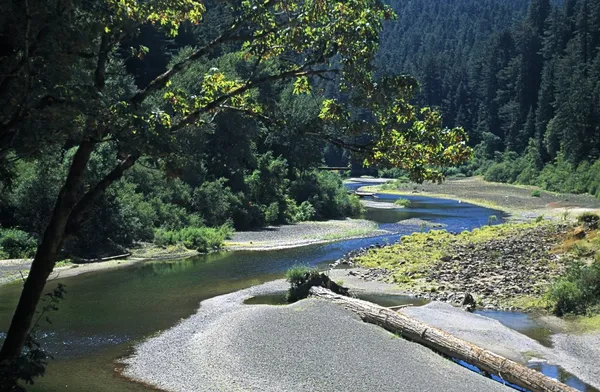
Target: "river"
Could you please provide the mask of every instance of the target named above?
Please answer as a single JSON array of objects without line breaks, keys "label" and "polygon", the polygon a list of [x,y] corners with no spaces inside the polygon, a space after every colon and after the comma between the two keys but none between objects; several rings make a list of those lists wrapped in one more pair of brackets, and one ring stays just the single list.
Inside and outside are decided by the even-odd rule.
[{"label": "river", "polygon": [[[36,391],[74,390],[79,391],[148,391],[148,387],[134,383],[122,377],[115,370],[119,358],[127,355],[135,343],[170,327],[195,312],[200,301],[282,277],[285,271],[294,264],[306,264],[314,266],[325,266],[351,250],[379,243],[393,242],[414,229],[396,223],[411,217],[445,225],[446,230],[457,232],[472,229],[487,224],[491,215],[498,217],[498,223],[502,220],[502,212],[455,201],[410,196],[411,204],[409,208],[394,210],[368,208],[363,217],[377,222],[388,234],[366,239],[356,239],[292,249],[256,252],[244,251],[214,253],[175,261],[161,261],[138,264],[114,270],[94,272],[52,281],[46,286],[49,291],[59,283],[66,284],[67,298],[59,304],[60,310],[49,315],[53,323],[41,325],[40,340],[56,358],[48,367],[46,375],[27,390]],[[20,292],[20,283],[0,287],[0,331],[6,331]],[[398,197],[382,195],[378,200],[389,201]],[[585,390],[586,386],[573,379],[579,389]]]}]

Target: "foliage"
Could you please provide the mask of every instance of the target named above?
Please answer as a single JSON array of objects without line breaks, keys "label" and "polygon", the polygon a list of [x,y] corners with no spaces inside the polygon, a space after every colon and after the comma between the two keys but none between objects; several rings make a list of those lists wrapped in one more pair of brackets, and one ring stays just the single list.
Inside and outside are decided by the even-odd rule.
[{"label": "foliage", "polygon": [[411,205],[411,201],[407,199],[399,198],[393,203],[396,205],[403,207],[408,207]]},{"label": "foliage", "polygon": [[[417,0],[410,2],[393,0],[388,2],[398,15],[399,23],[390,25],[384,32],[377,64],[384,70],[390,72],[399,70],[413,74],[422,85],[416,99],[422,104],[437,107],[444,116],[444,126],[451,127],[459,125],[465,129],[475,150],[474,159],[458,168],[464,175],[482,174],[491,181],[537,185],[552,191],[599,194],[598,170],[590,170],[600,158],[600,52],[597,47],[600,40],[600,3],[587,0],[573,0],[565,2],[542,0],[494,2],[490,0],[460,0],[449,3],[441,3],[434,0]],[[452,176],[457,172],[446,170],[445,175]]]},{"label": "foliage", "polygon": [[533,197],[537,197],[537,198],[541,197],[541,191],[537,190],[533,190],[535,191],[532,191],[531,196]]},{"label": "foliage", "polygon": [[217,228],[205,227],[187,227],[176,231],[161,229],[156,229],[154,235],[154,242],[158,245],[164,247],[171,245],[181,244],[187,248],[203,252],[207,252],[219,249],[223,246],[224,241],[233,234],[233,230],[229,224],[225,224]]},{"label": "foliage", "polygon": [[600,216],[598,214],[592,213],[587,212],[582,214],[577,217],[577,222],[580,224],[585,226],[585,228],[592,230],[597,230],[599,227],[600,220]]},{"label": "foliage", "polygon": [[[202,228],[199,215],[191,207],[191,195],[204,182],[227,178],[234,194],[249,195],[235,212],[240,220],[257,226],[286,219],[287,184],[319,162],[301,155],[302,151],[319,151],[315,148],[297,148],[292,144],[327,142],[351,150],[364,162],[404,168],[413,180],[441,180],[443,167],[460,164],[470,156],[466,133],[459,127],[446,128],[437,110],[418,107],[412,102],[418,87],[414,79],[405,75],[377,73],[374,64],[384,23],[396,17],[392,9],[379,0],[264,1],[246,0],[239,2],[173,0],[74,2],[64,6],[61,1],[41,2],[34,0],[9,7],[0,20],[4,54],[0,67],[0,164],[3,184],[11,182],[19,160],[37,163],[50,151],[46,167],[56,170],[45,211],[28,231],[40,234],[42,252],[37,252],[12,324],[23,328],[9,330],[0,361],[17,357],[47,277],[64,245],[78,239],[80,251],[90,242],[125,243],[149,239],[154,228],[177,233],[163,236],[200,249],[211,248],[226,234],[219,229]],[[338,180],[316,177],[327,190],[310,199],[292,197],[298,204],[309,200],[319,218],[359,212],[360,202],[344,194]],[[127,178],[136,164],[163,174],[156,183],[169,183],[169,187],[153,187]],[[344,94],[343,99],[313,88],[319,79],[335,79],[333,90]],[[317,105],[309,105],[310,97],[302,100],[309,109],[304,113],[288,97],[315,92]],[[109,237],[104,221],[126,229]],[[274,141],[277,128],[284,130],[288,143]],[[158,54],[144,44],[146,30]],[[241,157],[227,156],[239,146]],[[26,193],[35,197],[34,187],[26,187]],[[142,75],[151,67],[155,76]],[[169,45],[157,44],[168,36]],[[37,175],[35,183],[40,184],[44,176]]]},{"label": "foliage", "polygon": [[287,270],[285,275],[286,279],[290,284],[290,287],[286,296],[286,300],[290,303],[292,303],[308,297],[310,289],[315,286],[325,287],[336,293],[344,295],[349,295],[348,289],[345,288],[330,280],[328,276],[319,272],[317,268],[311,268],[307,266],[300,265],[296,265]]},{"label": "foliage", "polygon": [[548,293],[548,297],[552,304],[552,310],[556,315],[561,316],[566,314],[587,315],[597,314],[600,310],[600,261],[595,261],[591,265],[587,265],[582,262],[573,262],[568,268],[565,274],[552,285]]},{"label": "foliage", "polygon": [[7,258],[15,259],[18,258],[31,258],[35,253],[37,246],[37,241],[34,237],[23,231],[16,229],[0,229],[0,254],[5,254]]},{"label": "foliage", "polygon": [[37,312],[36,317],[32,328],[29,332],[27,336],[24,349],[20,357],[7,363],[0,364],[0,386],[3,391],[25,392],[26,389],[19,384],[23,382],[27,385],[33,385],[35,378],[43,376],[49,361],[54,357],[44,349],[37,340],[37,335],[42,321],[51,324],[48,313],[58,311],[58,304],[65,299],[66,291],[66,286],[60,282],[56,288],[44,295],[41,308]]}]

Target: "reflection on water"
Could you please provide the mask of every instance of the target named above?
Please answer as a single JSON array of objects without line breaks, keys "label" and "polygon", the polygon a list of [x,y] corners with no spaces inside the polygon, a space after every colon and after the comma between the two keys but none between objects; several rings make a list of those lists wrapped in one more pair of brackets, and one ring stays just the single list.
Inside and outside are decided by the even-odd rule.
[{"label": "reflection on water", "polygon": [[547,347],[551,347],[552,345],[550,337],[554,332],[549,326],[534,315],[519,312],[515,312],[488,310],[474,311],[474,313],[497,320],[505,326],[521,333],[537,341]]}]

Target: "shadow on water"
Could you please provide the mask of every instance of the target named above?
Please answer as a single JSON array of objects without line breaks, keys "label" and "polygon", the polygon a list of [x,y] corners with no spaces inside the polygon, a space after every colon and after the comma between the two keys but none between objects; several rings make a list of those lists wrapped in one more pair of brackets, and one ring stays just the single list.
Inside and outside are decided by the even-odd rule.
[{"label": "shadow on water", "polygon": [[[160,331],[167,329],[194,313],[203,300],[283,277],[285,270],[296,264],[319,266],[332,262],[352,250],[376,244],[396,242],[402,235],[414,232],[415,228],[396,223],[414,217],[431,222],[444,224],[449,231],[469,230],[487,224],[490,215],[502,216],[499,212],[458,202],[411,196],[411,207],[399,210],[366,209],[365,218],[374,220],[391,233],[376,237],[342,241],[293,249],[262,252],[222,252],[176,261],[149,262],[108,271],[96,272],[49,282],[47,290],[52,290],[59,282],[67,285],[66,299],[59,304],[60,310],[50,315],[54,324],[41,326],[41,342],[58,358],[50,363],[45,377],[28,390],[43,391],[73,390],[80,391],[147,391],[148,387],[136,384],[120,376],[115,370],[115,360],[129,353],[133,344]],[[20,294],[21,283],[0,286],[0,331],[6,331]],[[396,304],[397,298],[379,298],[380,303]],[[397,197],[385,197],[378,200],[392,200]]]}]

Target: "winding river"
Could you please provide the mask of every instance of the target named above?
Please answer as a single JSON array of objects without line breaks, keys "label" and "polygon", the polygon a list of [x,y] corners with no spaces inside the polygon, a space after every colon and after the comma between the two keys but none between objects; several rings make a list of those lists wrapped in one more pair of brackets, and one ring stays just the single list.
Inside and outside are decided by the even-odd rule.
[{"label": "winding river", "polygon": [[[416,229],[397,223],[407,219],[416,218],[445,225],[445,229],[456,232],[475,228],[487,224],[491,214],[502,218],[501,212],[455,201],[410,196],[411,204],[409,208],[393,210],[368,208],[363,217],[377,222],[388,234],[366,239],[356,239],[292,249],[258,252],[241,251],[216,253],[175,261],[159,261],[133,265],[114,270],[89,273],[64,279],[56,279],[48,284],[49,291],[59,283],[66,284],[67,298],[59,304],[60,310],[50,315],[53,324],[41,326],[41,340],[56,358],[48,367],[46,376],[36,382],[30,391],[148,391],[149,387],[132,382],[122,377],[115,370],[119,358],[127,355],[135,343],[172,326],[195,312],[200,301],[282,277],[287,268],[298,263],[320,266],[325,266],[351,250],[379,243],[393,242]],[[0,287],[0,332],[7,329],[20,292],[20,283]],[[525,331],[536,328],[526,315],[517,314],[505,316],[518,321],[516,328]],[[581,390],[592,391],[579,381],[567,375],[561,375],[563,379]],[[378,201],[390,201],[398,197],[381,195]],[[560,370],[554,367],[544,371],[551,374]],[[502,320],[506,317],[501,314],[490,314]]]}]

